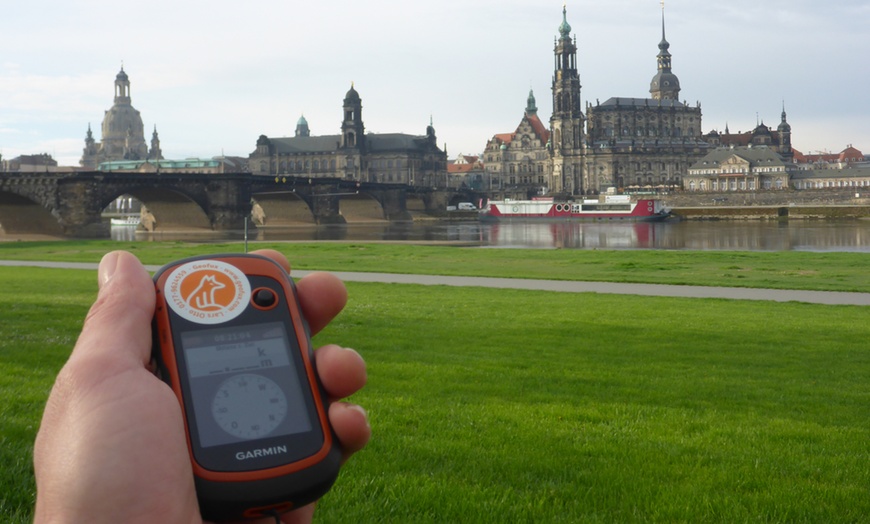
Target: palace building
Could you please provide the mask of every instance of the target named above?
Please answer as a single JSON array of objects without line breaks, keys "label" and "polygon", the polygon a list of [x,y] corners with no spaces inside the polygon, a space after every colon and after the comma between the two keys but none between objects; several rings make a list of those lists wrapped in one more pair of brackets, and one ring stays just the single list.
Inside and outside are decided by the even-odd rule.
[{"label": "palace building", "polygon": [[90,125],[88,126],[83,153],[80,164],[85,170],[94,170],[103,162],[127,160],[159,160],[163,158],[156,126],[152,134],[150,151],[145,141],[144,126],[140,113],[131,105],[130,82],[128,76],[122,67],[115,80],[115,93],[113,106],[105,112],[101,129],[102,133],[100,142],[95,141]]},{"label": "palace building", "polygon": [[487,178],[487,190],[500,192],[507,188],[528,192],[538,191],[542,188],[552,187],[550,148],[550,133],[537,115],[536,98],[530,89],[524,114],[515,132],[496,134],[487,142],[484,154],[484,160]]},{"label": "palace building", "polygon": [[339,134],[311,136],[308,120],[303,116],[298,120],[294,137],[268,137],[262,134],[257,141],[256,148],[249,156],[248,166],[254,175],[279,175],[338,178],[357,181],[443,187],[447,182],[447,154],[437,147],[435,130],[430,119],[425,135],[411,135],[399,133],[376,134],[366,133],[362,115],[362,101],[353,84],[343,100],[343,116]]}]

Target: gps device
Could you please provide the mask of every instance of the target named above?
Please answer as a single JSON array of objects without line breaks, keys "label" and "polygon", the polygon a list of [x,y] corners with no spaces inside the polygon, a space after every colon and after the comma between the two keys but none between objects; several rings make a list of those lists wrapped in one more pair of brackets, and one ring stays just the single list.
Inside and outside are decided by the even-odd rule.
[{"label": "gps device", "polygon": [[182,409],[201,515],[208,520],[235,520],[273,515],[310,503],[328,492],[338,473],[342,454],[337,440],[329,424],[327,397],[317,376],[308,328],[297,300],[294,283],[283,268],[269,258],[248,254],[228,254],[189,258],[165,265],[154,275],[157,297],[154,320],[153,352],[159,377],[173,389]]}]

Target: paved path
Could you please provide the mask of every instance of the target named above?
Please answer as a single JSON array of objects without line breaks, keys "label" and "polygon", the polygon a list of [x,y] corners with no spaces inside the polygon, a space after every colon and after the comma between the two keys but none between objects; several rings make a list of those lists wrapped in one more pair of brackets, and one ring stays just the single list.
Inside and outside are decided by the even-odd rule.
[{"label": "paved path", "polygon": [[[365,282],[497,288],[535,290],[576,293],[586,292],[612,294],[693,298],[714,298],[744,300],[762,300],[782,302],[792,301],[834,305],[870,305],[870,293],[762,289],[748,288],[616,283],[477,277],[345,272],[331,272],[343,280],[350,282]],[[0,266],[20,266],[96,270],[97,263],[48,262],[34,261],[0,261]],[[300,278],[310,271],[292,271],[293,277]],[[156,271],[160,266],[145,266],[150,271]]]}]

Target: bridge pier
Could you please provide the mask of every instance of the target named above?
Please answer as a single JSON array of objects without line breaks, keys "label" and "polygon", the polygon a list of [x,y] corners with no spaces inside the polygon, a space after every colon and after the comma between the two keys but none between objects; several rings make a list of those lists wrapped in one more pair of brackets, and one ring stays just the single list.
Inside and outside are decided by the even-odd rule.
[{"label": "bridge pier", "polygon": [[100,199],[95,197],[99,192],[99,179],[84,182],[68,183],[64,180],[58,181],[56,200],[57,204],[56,215],[64,236],[83,238],[110,238],[110,226],[103,222],[101,217],[102,209]]},{"label": "bridge pier", "polygon": [[308,199],[316,224],[346,224],[346,219],[340,214],[340,199],[337,194],[337,186],[325,185],[323,186],[315,186],[311,195]]},{"label": "bridge pier", "polygon": [[381,203],[384,210],[385,219],[391,222],[413,221],[412,215],[408,212],[406,202],[406,191],[402,189],[392,189],[394,190],[385,191]]},{"label": "bridge pier", "polygon": [[429,214],[440,216],[445,214],[447,206],[449,205],[450,199],[455,193],[441,190],[436,190],[421,196],[425,206],[425,211]]},{"label": "bridge pier", "polygon": [[207,209],[207,214],[213,230],[217,231],[236,230],[244,230],[246,217],[250,215],[252,210],[252,198],[250,184],[235,182],[219,184],[213,182],[206,185],[206,192],[208,204]]}]

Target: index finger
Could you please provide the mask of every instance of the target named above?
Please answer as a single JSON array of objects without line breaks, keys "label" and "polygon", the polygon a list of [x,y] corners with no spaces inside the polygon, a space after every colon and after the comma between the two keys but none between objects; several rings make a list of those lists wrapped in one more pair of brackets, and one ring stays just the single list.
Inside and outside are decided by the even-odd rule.
[{"label": "index finger", "polygon": [[[344,307],[347,301],[347,291],[341,280],[331,274],[322,272],[316,272],[305,276],[296,283],[296,287],[299,300],[303,313],[310,327],[312,336],[316,334],[332,321]],[[290,272],[290,264],[285,256],[276,250],[268,249],[263,249],[252,252],[259,255],[269,257],[283,267],[286,271]]]}]

